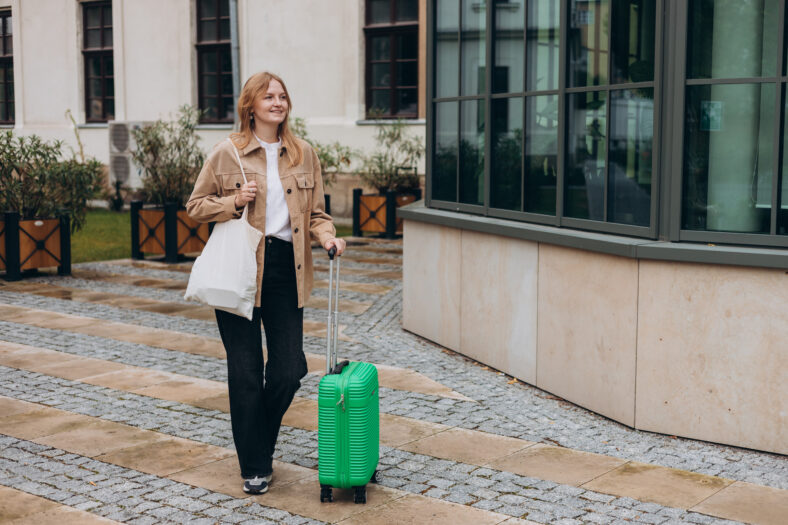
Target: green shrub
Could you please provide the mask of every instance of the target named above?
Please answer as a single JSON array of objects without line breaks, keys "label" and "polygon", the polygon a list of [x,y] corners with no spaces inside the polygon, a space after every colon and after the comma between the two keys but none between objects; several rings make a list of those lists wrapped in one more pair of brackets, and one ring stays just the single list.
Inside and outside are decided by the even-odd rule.
[{"label": "green shrub", "polygon": [[307,142],[313,147],[320,162],[325,187],[331,187],[336,180],[336,176],[344,166],[350,166],[353,157],[357,153],[352,149],[343,145],[337,141],[326,144],[320,142],[310,137],[307,131],[305,119],[300,118],[295,118],[290,121],[290,127],[294,134]]},{"label": "green shrub", "polygon": [[184,206],[190,195],[206,156],[198,144],[200,139],[196,132],[196,127],[199,121],[200,111],[185,104],[180,108],[177,120],[171,121],[159,120],[152,124],[132,131],[137,147],[132,153],[132,158],[141,169],[142,189],[143,197],[148,203],[161,204],[168,202],[177,202],[180,206]]},{"label": "green shrub", "polygon": [[398,119],[393,121],[377,124],[375,139],[378,147],[372,153],[361,157],[361,166],[357,171],[363,182],[369,186],[376,188],[381,194],[389,190],[400,192],[407,192],[419,188],[420,182],[416,169],[419,160],[424,156],[425,150],[423,139],[417,136],[409,135],[404,131],[406,126],[403,120]]},{"label": "green shrub", "polygon": [[76,231],[83,225],[88,201],[100,194],[103,172],[103,165],[93,158],[81,163],[75,158],[63,158],[63,143],[59,141],[47,142],[37,135],[15,136],[10,130],[0,134],[0,211],[18,212],[23,218],[50,217],[64,211],[69,216],[72,232]]}]

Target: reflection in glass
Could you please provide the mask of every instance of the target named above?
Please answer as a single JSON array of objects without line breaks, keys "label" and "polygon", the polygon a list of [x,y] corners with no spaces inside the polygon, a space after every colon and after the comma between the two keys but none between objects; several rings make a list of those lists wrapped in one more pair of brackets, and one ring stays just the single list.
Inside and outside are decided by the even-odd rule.
[{"label": "reflection in glass", "polygon": [[608,221],[639,226],[648,226],[650,222],[653,133],[653,89],[643,89],[616,91],[611,92],[611,103],[608,182]]},{"label": "reflection in glass", "polygon": [[390,70],[391,68],[389,63],[383,63],[381,64],[372,64],[371,77],[372,75],[372,87],[388,87],[391,85]]},{"label": "reflection in glass", "polygon": [[490,207],[512,210],[521,210],[522,188],[522,152],[523,130],[523,98],[518,98],[492,99],[491,127],[492,141],[490,192]]},{"label": "reflection in glass", "polygon": [[629,0],[614,2],[612,17],[613,29],[611,35],[612,83],[645,82],[654,80],[654,65],[656,14],[656,0]]},{"label": "reflection in glass", "polygon": [[569,35],[569,66],[570,86],[577,87],[604,85],[608,83],[607,73],[608,69],[610,15],[609,8],[609,0],[571,0]]},{"label": "reflection in glass", "polygon": [[569,94],[567,107],[568,115],[566,179],[565,200],[565,216],[595,220],[604,220],[604,195],[605,161],[607,139],[606,134],[606,92],[589,92]]},{"label": "reflection in glass", "polygon": [[391,23],[391,9],[390,4],[391,0],[371,0],[367,3],[369,10],[368,20],[370,24],[383,23]]},{"label": "reflection in glass", "polygon": [[414,21],[418,20],[418,0],[397,0],[396,13],[396,21]]},{"label": "reflection in glass", "polygon": [[436,10],[435,44],[436,48],[435,73],[435,96],[440,97],[458,96],[459,63],[459,43],[458,39],[459,23],[459,2],[455,0],[438,0]]},{"label": "reflection in glass", "polygon": [[86,35],[86,48],[101,48],[101,29],[93,29],[91,30],[87,30]]},{"label": "reflection in glass", "polygon": [[485,70],[486,48],[485,34],[486,28],[486,4],[477,0],[461,0],[463,4],[461,61],[462,76],[461,95],[468,95],[483,94],[486,90],[486,77]]},{"label": "reflection in glass", "polygon": [[527,71],[526,80],[528,91],[558,89],[559,59],[559,30],[560,4],[552,0],[532,0],[528,3],[527,56],[526,63]]},{"label": "reflection in glass", "polygon": [[398,89],[398,110],[397,115],[415,115],[417,112],[417,108],[418,96],[417,89]]},{"label": "reflection in glass", "polygon": [[525,202],[524,211],[542,214],[555,215],[558,148],[558,95],[547,95],[545,96],[533,96],[526,99],[525,170]]},{"label": "reflection in glass", "polygon": [[476,100],[461,101],[461,110],[459,160],[460,170],[459,201],[463,203],[482,205],[484,197],[484,142],[485,128],[484,101]]},{"label": "reflection in glass", "polygon": [[391,105],[391,92],[387,89],[380,90],[372,90],[372,107],[370,111],[371,113],[390,114],[391,110],[390,103]]},{"label": "reflection in glass", "polygon": [[432,169],[433,178],[432,198],[437,200],[452,201],[457,201],[457,188],[458,134],[458,102],[445,102],[435,104],[435,150]]},{"label": "reflection in glass", "polygon": [[777,27],[779,0],[692,0],[689,5],[687,71],[687,78],[743,78],[775,75],[777,44]]},{"label": "reflection in glass", "polygon": [[206,41],[213,41],[217,40],[217,33],[216,24],[215,20],[204,20],[200,22],[200,32],[201,40]]},{"label": "reflection in glass", "polygon": [[775,84],[723,84],[719,85],[687,86],[686,101],[682,228],[693,230],[763,233],[770,232],[772,188],[772,154],[775,96]]},{"label": "reflection in glass", "polygon": [[504,3],[495,3],[495,18],[494,41],[495,71],[492,89],[495,93],[518,92],[523,91],[524,64],[524,0],[514,0]]},{"label": "reflection in glass", "polygon": [[371,60],[388,60],[390,57],[390,38],[387,36],[379,36],[370,38],[372,53]]},{"label": "reflection in glass", "polygon": [[215,0],[200,0],[200,16],[203,18],[216,17],[216,4]]}]

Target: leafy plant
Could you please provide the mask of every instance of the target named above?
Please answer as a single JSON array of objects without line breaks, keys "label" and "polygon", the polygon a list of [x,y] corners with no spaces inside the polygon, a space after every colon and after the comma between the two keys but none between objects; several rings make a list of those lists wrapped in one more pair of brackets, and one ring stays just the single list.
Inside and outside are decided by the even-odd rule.
[{"label": "leafy plant", "polygon": [[205,159],[205,154],[198,145],[199,137],[196,133],[196,127],[199,121],[200,111],[192,106],[185,105],[180,108],[177,119],[173,121],[159,120],[152,124],[132,131],[137,147],[132,153],[132,158],[142,171],[141,176],[143,184],[142,193],[145,200],[150,203],[161,204],[168,202],[177,202],[180,206],[184,205],[190,194]]},{"label": "leafy plant", "polygon": [[47,142],[37,135],[15,136],[10,130],[0,134],[0,210],[18,212],[23,218],[48,217],[64,212],[70,217],[72,231],[76,231],[83,225],[88,201],[100,193],[103,168],[102,164],[93,158],[81,163],[75,158],[63,158],[63,143],[59,141]]},{"label": "leafy plant", "polygon": [[291,129],[295,135],[300,137],[311,145],[315,151],[320,162],[325,187],[331,187],[336,180],[336,176],[344,166],[350,167],[353,158],[357,153],[351,148],[343,145],[338,141],[326,144],[320,142],[309,136],[306,126],[306,121],[302,118],[295,118],[290,121]]},{"label": "leafy plant", "polygon": [[404,120],[398,119],[394,121],[377,124],[375,138],[377,145],[376,151],[361,157],[361,166],[357,171],[364,183],[375,188],[382,194],[391,189],[400,193],[419,188],[419,178],[416,172],[416,165],[424,155],[425,149],[422,138],[417,136],[407,134],[405,130],[406,126]]}]

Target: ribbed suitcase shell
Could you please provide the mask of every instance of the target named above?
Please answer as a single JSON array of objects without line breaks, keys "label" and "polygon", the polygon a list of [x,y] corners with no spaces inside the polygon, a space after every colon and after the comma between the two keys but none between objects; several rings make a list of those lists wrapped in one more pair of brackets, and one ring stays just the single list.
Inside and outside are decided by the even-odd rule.
[{"label": "ribbed suitcase shell", "polygon": [[[351,362],[338,374],[325,375],[319,382],[319,391],[318,437],[319,441],[319,484],[339,488],[350,488],[367,484],[376,469],[379,459],[379,401],[377,369],[371,363]],[[344,394],[344,410],[341,401]]]}]

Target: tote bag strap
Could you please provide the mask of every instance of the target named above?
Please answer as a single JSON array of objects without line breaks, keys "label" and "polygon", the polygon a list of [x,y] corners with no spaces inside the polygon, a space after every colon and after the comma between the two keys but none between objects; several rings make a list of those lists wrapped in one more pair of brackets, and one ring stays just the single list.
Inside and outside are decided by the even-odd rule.
[{"label": "tote bag strap", "polygon": [[[240,158],[238,151],[231,139],[228,137],[226,140],[230,143],[232,147],[237,161],[241,170],[242,176],[244,180],[244,183],[247,183],[248,181],[246,177],[244,169],[242,164]],[[242,214],[242,219],[247,220],[248,210],[248,203],[244,206],[244,210]]]}]

